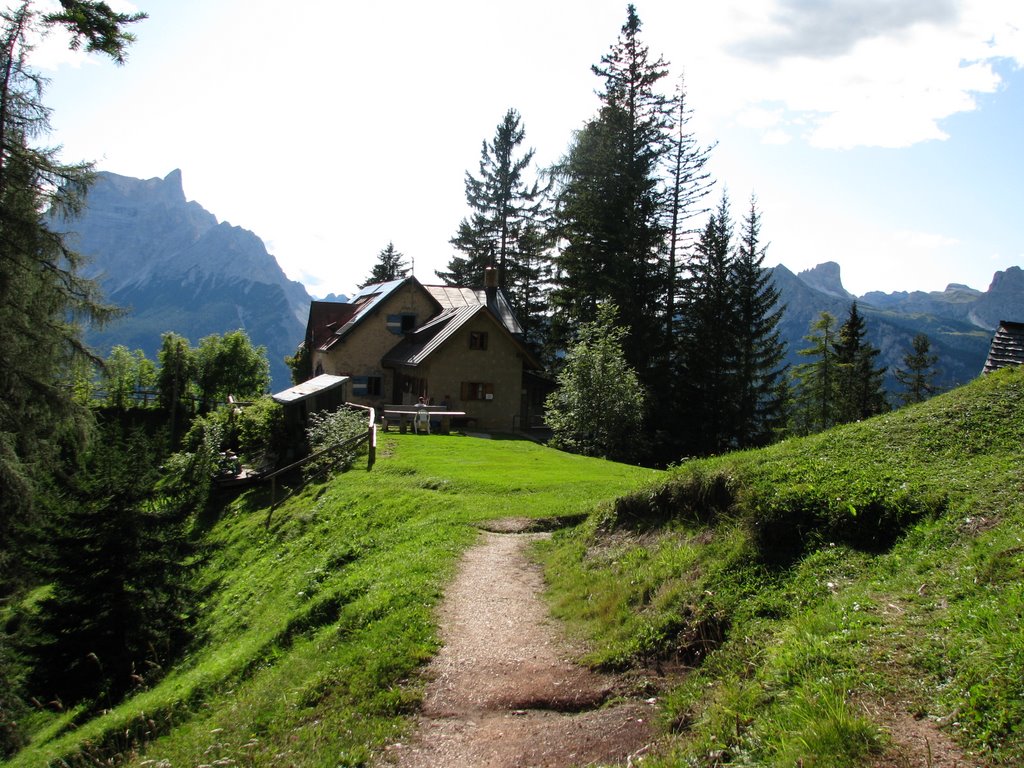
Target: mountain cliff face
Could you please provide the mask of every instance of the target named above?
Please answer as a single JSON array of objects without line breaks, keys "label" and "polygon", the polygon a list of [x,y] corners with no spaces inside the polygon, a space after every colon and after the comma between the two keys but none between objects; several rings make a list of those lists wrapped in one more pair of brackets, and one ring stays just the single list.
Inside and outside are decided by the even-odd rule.
[{"label": "mountain cliff face", "polygon": [[808,346],[804,338],[822,310],[836,316],[838,326],[844,322],[854,298],[867,321],[868,341],[881,350],[879,364],[888,367],[887,388],[894,392],[900,389],[893,377],[894,369],[903,367],[903,358],[910,349],[913,336],[922,332],[929,336],[939,372],[936,383],[943,388],[952,388],[973,379],[981,372],[994,331],[1000,320],[1024,321],[1024,271],[1017,267],[996,273],[988,290],[983,292],[953,283],[942,292],[870,292],[858,299],[842,287],[839,264],[827,263],[797,274],[780,265],[771,270],[786,310],[779,330],[787,345],[786,361],[792,366],[804,361],[798,351]]},{"label": "mountain cliff face", "polygon": [[189,338],[194,346],[203,336],[244,328],[255,345],[266,345],[274,390],[286,388],[291,380],[283,358],[294,353],[303,336],[310,298],[302,284],[289,280],[255,233],[219,221],[199,204],[185,200],[180,171],[175,170],[162,179],[142,180],[101,171],[89,192],[81,218],[55,222],[58,229],[68,232],[70,245],[91,259],[87,274],[100,280],[108,301],[129,310],[127,315],[104,329],[88,331],[87,341],[105,355],[115,343],[142,349],[154,360],[164,332],[173,331]]}]

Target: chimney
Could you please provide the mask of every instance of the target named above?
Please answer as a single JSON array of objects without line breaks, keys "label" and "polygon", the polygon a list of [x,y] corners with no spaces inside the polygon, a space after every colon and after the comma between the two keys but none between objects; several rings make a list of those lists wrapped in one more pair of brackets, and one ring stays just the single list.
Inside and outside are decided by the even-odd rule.
[{"label": "chimney", "polygon": [[488,307],[492,307],[495,302],[498,288],[499,276],[498,269],[493,266],[487,266],[484,271],[484,282],[486,299]]}]

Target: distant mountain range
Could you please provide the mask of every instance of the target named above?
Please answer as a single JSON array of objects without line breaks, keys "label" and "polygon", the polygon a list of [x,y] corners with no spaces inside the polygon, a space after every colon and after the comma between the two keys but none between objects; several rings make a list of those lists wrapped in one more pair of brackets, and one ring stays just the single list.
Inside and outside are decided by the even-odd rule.
[{"label": "distant mountain range", "polygon": [[102,329],[89,329],[86,340],[104,355],[116,344],[141,349],[154,360],[164,332],[174,331],[190,339],[194,346],[206,335],[244,328],[255,345],[266,345],[275,391],[290,386],[290,374],[283,357],[293,354],[303,338],[311,298],[301,283],[290,281],[256,234],[220,221],[196,202],[186,201],[179,169],[162,178],[142,180],[106,172],[99,173],[88,195],[82,216],[70,222],[57,221],[56,227],[72,233],[69,243],[91,260],[86,273],[100,281],[108,301],[129,310],[126,316]]},{"label": "distant mountain range", "polygon": [[[172,330],[189,338],[194,345],[205,335],[244,328],[255,344],[266,345],[275,391],[290,385],[290,374],[283,361],[302,342],[311,297],[300,283],[289,280],[256,234],[220,221],[196,202],[185,201],[180,171],[175,170],[162,179],[141,180],[105,172],[99,173],[80,218],[56,226],[73,233],[71,244],[91,259],[91,275],[99,278],[109,301],[129,309],[129,315],[101,330],[89,330],[87,340],[104,355],[115,343],[141,349],[154,359],[163,332]],[[858,299],[843,288],[839,264],[828,262],[796,275],[782,264],[770,270],[786,307],[780,333],[787,344],[787,363],[799,364],[810,326],[822,310],[829,311],[842,323],[854,298],[867,319],[869,340],[882,351],[880,363],[889,367],[889,389],[897,389],[891,375],[909,349],[914,334],[927,333],[939,358],[939,385],[947,389],[975,378],[981,372],[994,330],[1000,320],[1024,321],[1024,272],[1018,266],[996,273],[986,292],[954,284],[939,292],[868,293]]]},{"label": "distant mountain range", "polygon": [[839,264],[828,262],[796,275],[781,264],[771,270],[786,309],[780,332],[787,343],[787,363],[797,364],[803,360],[798,351],[810,345],[804,339],[821,311],[829,311],[842,324],[848,314],[851,303],[855,299],[866,320],[868,340],[881,350],[880,364],[888,366],[888,390],[898,390],[893,377],[894,369],[903,367],[903,357],[910,349],[913,336],[923,332],[929,337],[934,355],[938,355],[938,385],[945,390],[965,383],[981,373],[994,331],[1000,320],[1024,320],[1024,272],[1018,266],[996,273],[986,292],[951,283],[944,291],[883,293],[875,291],[856,298],[842,287]]}]

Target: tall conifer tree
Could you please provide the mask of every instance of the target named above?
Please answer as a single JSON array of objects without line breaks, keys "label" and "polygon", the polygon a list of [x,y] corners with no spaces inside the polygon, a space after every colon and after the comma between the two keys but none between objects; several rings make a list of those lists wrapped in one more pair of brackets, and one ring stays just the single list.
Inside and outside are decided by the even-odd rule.
[{"label": "tall conifer tree", "polygon": [[843,423],[864,419],[889,410],[883,386],[886,367],[874,364],[881,352],[866,340],[866,322],[853,301],[848,317],[840,329],[835,344],[836,359],[838,363],[837,374],[837,420]]},{"label": "tall conifer tree", "polygon": [[61,11],[40,17],[28,1],[0,13],[0,303],[0,423],[0,575],[0,593],[19,570],[13,558],[18,548],[13,542],[18,527],[29,517],[38,470],[53,467],[49,459],[72,430],[69,425],[82,424],[86,415],[72,397],[69,372],[81,367],[76,361],[99,362],[82,344],[80,322],[100,323],[114,313],[102,302],[97,284],[81,277],[82,258],[66,246],[62,234],[51,229],[42,211],[76,214],[91,176],[85,164],[67,165],[60,162],[55,149],[41,148],[35,143],[49,131],[49,111],[42,101],[44,80],[28,65],[28,37],[42,26],[60,25],[72,32],[72,46],[102,52],[121,62],[132,38],[123,28],[145,14],[115,14],[105,3],[82,0],[61,0]]},{"label": "tall conifer tree", "polygon": [[[61,0],[60,10],[39,18],[28,1],[0,11],[0,328],[0,515],[0,595],[5,597],[25,579],[24,542],[38,524],[33,513],[36,491],[56,465],[62,448],[79,448],[89,419],[82,404],[74,398],[74,373],[97,361],[81,342],[79,321],[101,321],[113,312],[101,302],[97,285],[80,277],[81,258],[66,246],[61,235],[48,227],[42,211],[74,212],[79,208],[89,177],[87,165],[65,165],[58,160],[56,150],[41,148],[34,143],[49,131],[49,111],[42,102],[44,80],[27,64],[27,37],[41,26],[62,26],[72,33],[72,47],[105,53],[120,63],[132,38],[124,28],[145,14],[116,14],[106,3],[89,0]],[[21,741],[14,714],[19,708],[17,681],[11,672],[7,628],[0,628],[0,757],[10,753]]]},{"label": "tall conifer tree", "polygon": [[658,173],[668,150],[671,100],[658,92],[659,83],[667,74],[667,65],[661,58],[653,59],[640,38],[641,22],[632,4],[618,39],[592,71],[604,80],[599,114],[584,126],[558,169],[559,187],[556,204],[557,233],[565,244],[556,260],[556,290],[554,296],[558,335],[565,344],[579,324],[594,316],[598,302],[609,301],[618,306],[631,340],[627,353],[630,362],[646,380],[664,344],[663,322],[667,289],[663,253],[666,225],[663,219],[664,190]]},{"label": "tall conifer tree", "polygon": [[107,707],[163,669],[187,640],[186,628],[191,594],[187,586],[185,565],[190,553],[186,523],[194,508],[155,493],[160,459],[155,440],[137,431],[124,435],[117,424],[104,426],[103,436],[75,477],[52,537],[54,553],[52,594],[40,605],[39,634],[34,647],[35,665],[29,686],[34,694],[47,700],[57,697],[68,704],[85,699]]},{"label": "tall conifer tree", "polygon": [[447,271],[437,272],[438,276],[449,285],[476,286],[482,284],[485,267],[498,267],[499,285],[507,290],[524,322],[538,303],[536,295],[540,288],[543,256],[548,247],[544,234],[546,224],[545,203],[547,188],[536,179],[530,181],[525,177],[533,161],[534,149],[520,150],[526,134],[519,113],[510,108],[496,128],[493,142],[482,142],[479,175],[475,176],[467,171],[465,181],[466,199],[472,213],[460,223],[457,234],[449,241],[462,253],[450,259]]},{"label": "tall conifer tree", "polygon": [[666,199],[668,228],[667,281],[668,292],[666,297],[665,316],[668,350],[672,350],[678,317],[678,299],[685,274],[683,258],[699,229],[692,222],[694,218],[708,213],[708,208],[702,205],[704,199],[710,192],[714,182],[705,167],[713,147],[700,147],[689,126],[693,111],[687,106],[684,79],[680,77],[672,109],[672,127],[669,136],[669,150],[665,158],[668,180]]},{"label": "tall conifer tree", "polygon": [[373,284],[405,278],[409,270],[408,263],[404,261],[404,255],[395,249],[393,242],[389,242],[387,246],[381,250],[367,280],[361,284],[360,288]]},{"label": "tall conifer tree", "polygon": [[780,341],[779,327],[784,309],[779,303],[780,294],[769,274],[762,267],[766,249],[760,241],[761,214],[752,195],[748,213],[744,219],[732,272],[734,276],[736,299],[737,389],[735,434],[737,444],[742,447],[766,445],[783,426],[785,394],[785,367],[782,362],[786,345]]},{"label": "tall conifer tree", "polygon": [[811,344],[798,353],[809,360],[796,366],[791,373],[794,385],[794,398],[791,429],[798,434],[810,434],[828,429],[837,423],[837,393],[838,363],[834,347],[837,334],[835,317],[824,310],[811,325],[809,334],[803,338]]},{"label": "tall conifer tree", "polygon": [[702,232],[689,267],[682,303],[682,325],[676,356],[676,380],[680,382],[674,431],[681,436],[688,452],[702,454],[721,452],[733,445],[734,439],[738,388],[737,299],[734,281],[734,258],[733,231],[728,198],[724,193]]},{"label": "tall conifer tree", "polygon": [[905,388],[899,396],[904,405],[921,402],[932,396],[936,391],[934,380],[937,374],[935,367],[939,357],[931,352],[931,342],[926,334],[919,333],[912,339],[912,349],[903,356],[903,369],[898,368],[894,373],[896,380]]}]

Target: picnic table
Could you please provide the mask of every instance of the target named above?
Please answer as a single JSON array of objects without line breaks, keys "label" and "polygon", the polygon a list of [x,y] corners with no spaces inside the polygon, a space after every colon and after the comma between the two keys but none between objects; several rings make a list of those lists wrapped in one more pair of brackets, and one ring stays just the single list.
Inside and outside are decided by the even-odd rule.
[{"label": "picnic table", "polygon": [[382,412],[382,423],[383,431],[388,432],[389,422],[398,422],[400,433],[405,434],[408,425],[412,423],[418,413],[422,410],[426,410],[430,417],[430,421],[440,420],[440,432],[445,435],[450,433],[451,418],[457,418],[466,417],[466,412],[460,411],[446,410],[442,407],[432,406],[426,406],[422,409],[410,407],[394,409],[385,408]]}]

